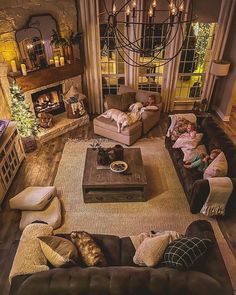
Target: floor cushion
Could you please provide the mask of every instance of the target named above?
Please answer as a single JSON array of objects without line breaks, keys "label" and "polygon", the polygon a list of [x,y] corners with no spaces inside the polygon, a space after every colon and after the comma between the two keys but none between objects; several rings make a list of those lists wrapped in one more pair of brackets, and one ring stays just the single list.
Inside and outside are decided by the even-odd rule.
[{"label": "floor cushion", "polygon": [[48,186],[46,187],[28,187],[11,199],[10,198],[9,204],[11,209],[28,210],[41,210],[45,208],[45,207],[56,194],[56,190],[55,186]]},{"label": "floor cushion", "polygon": [[39,223],[35,223],[27,226],[24,230],[21,237],[20,241],[13,263],[9,278],[10,281],[15,276],[35,273],[48,270],[50,269],[47,265],[47,260],[42,251],[40,245],[39,241],[37,237],[42,235],[46,236],[51,236],[53,233],[53,228],[46,224]]},{"label": "floor cushion", "polygon": [[47,223],[53,227],[53,229],[54,229],[58,228],[61,224],[61,204],[58,198],[59,197],[54,197],[52,201],[46,206],[44,210],[38,211],[22,211],[22,214],[20,224],[20,230],[23,230],[26,226],[35,221],[43,221]]}]

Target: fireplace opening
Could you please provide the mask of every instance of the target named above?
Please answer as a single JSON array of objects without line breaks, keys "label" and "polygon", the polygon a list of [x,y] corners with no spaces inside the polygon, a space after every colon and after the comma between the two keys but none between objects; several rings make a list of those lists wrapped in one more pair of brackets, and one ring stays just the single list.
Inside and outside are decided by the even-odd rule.
[{"label": "fireplace opening", "polygon": [[62,85],[57,85],[59,86],[51,87],[46,89],[32,94],[32,99],[36,116],[40,113],[45,112],[55,115],[58,114],[65,112],[65,108],[64,103],[62,97]]}]

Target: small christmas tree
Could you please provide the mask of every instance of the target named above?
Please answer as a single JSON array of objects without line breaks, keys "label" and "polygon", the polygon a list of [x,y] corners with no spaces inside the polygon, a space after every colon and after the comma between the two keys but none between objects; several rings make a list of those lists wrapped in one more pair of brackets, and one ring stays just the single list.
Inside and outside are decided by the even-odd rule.
[{"label": "small christmas tree", "polygon": [[25,98],[22,92],[20,87],[14,81],[10,88],[11,97],[12,103],[11,107],[12,117],[13,120],[16,121],[18,130],[20,134],[22,137],[33,136],[37,135],[39,126],[36,118],[25,101]]}]

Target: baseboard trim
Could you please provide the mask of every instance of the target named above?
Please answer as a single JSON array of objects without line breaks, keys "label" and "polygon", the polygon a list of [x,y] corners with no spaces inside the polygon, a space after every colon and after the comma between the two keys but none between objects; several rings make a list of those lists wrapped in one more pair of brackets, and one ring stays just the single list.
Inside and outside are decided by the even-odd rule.
[{"label": "baseboard trim", "polygon": [[221,119],[221,120],[225,122],[229,122],[230,120],[230,116],[225,116],[221,110],[219,108],[215,107],[214,106],[214,110],[218,115]]}]

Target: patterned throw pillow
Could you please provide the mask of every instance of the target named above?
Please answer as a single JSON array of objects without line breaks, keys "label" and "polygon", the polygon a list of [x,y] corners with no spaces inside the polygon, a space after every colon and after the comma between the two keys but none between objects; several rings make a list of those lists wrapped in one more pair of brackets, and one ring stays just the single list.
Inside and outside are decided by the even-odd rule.
[{"label": "patterned throw pillow", "polygon": [[107,266],[107,262],[103,253],[99,246],[96,243],[91,236],[87,232],[81,231],[73,231],[71,234],[71,239],[72,241],[76,246],[78,250],[81,255],[82,259],[86,266],[98,266],[102,267]]},{"label": "patterned throw pillow", "polygon": [[189,120],[182,118],[180,119],[176,122],[176,123],[174,128],[171,134],[171,139],[172,141],[176,141],[179,137],[182,134],[186,132],[187,132],[187,127],[190,122]]},{"label": "patterned throw pillow", "polygon": [[180,270],[187,270],[191,268],[206,254],[211,243],[210,239],[202,239],[195,237],[183,237],[185,238],[178,239],[169,244],[165,251],[163,256],[162,265],[163,265]]}]

